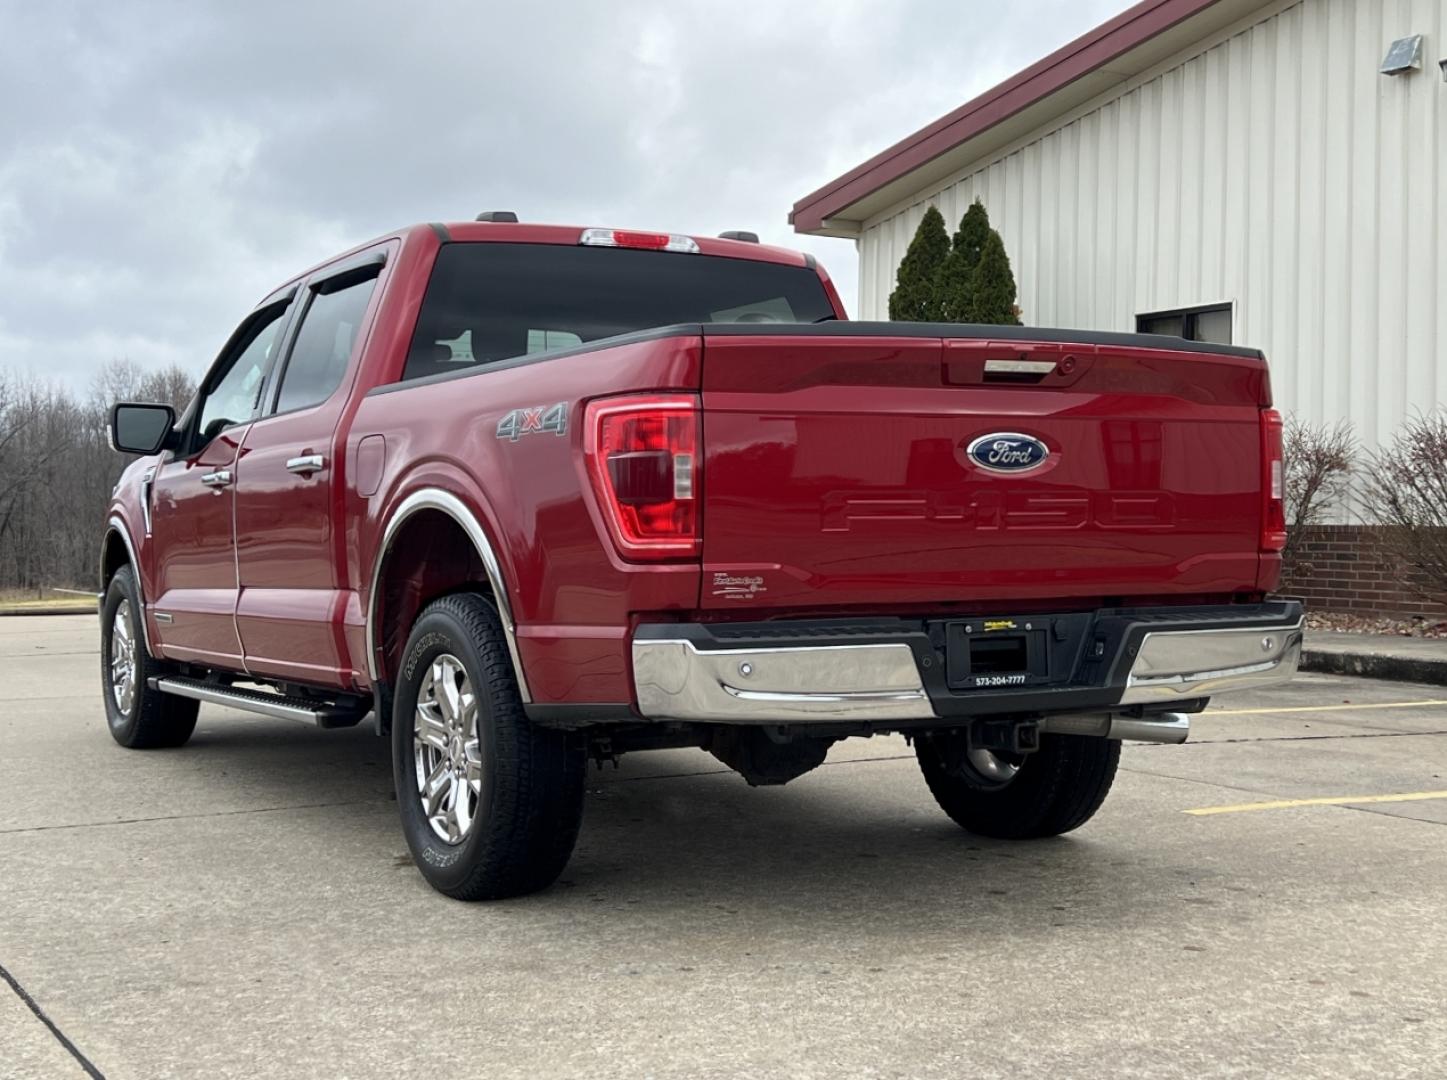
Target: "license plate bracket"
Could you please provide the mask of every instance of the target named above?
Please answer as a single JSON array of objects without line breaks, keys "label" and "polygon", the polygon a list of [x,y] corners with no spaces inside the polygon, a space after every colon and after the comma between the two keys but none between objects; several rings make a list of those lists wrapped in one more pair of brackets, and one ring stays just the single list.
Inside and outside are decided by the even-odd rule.
[{"label": "license plate bracket", "polygon": [[1004,688],[1033,685],[1050,681],[1050,627],[1048,619],[1001,618],[952,621],[946,624],[946,666],[948,686],[953,690],[992,687]]}]

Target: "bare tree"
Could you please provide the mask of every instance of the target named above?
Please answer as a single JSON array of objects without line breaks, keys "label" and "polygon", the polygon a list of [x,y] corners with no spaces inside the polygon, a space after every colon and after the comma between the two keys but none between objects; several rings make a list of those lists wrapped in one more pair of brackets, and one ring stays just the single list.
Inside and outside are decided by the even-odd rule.
[{"label": "bare tree", "polygon": [[135,400],[171,404],[178,414],[182,413],[196,393],[196,380],[188,373],[175,365],[144,374],[137,385]]},{"label": "bare tree", "polygon": [[108,448],[109,409],[116,400],[164,400],[183,408],[195,390],[192,378],[178,367],[150,373],[127,361],[116,360],[97,371],[84,398],[44,380],[0,372],[0,588],[88,587],[94,584],[98,537],[103,511],[127,459]]},{"label": "bare tree", "polygon": [[1292,566],[1299,555],[1303,530],[1322,522],[1332,507],[1344,505],[1357,448],[1352,425],[1343,420],[1332,426],[1307,424],[1293,417],[1288,421],[1284,435],[1284,497],[1288,528],[1287,542],[1282,559]]},{"label": "bare tree", "polygon": [[1374,520],[1381,525],[1380,545],[1420,574],[1420,580],[1407,582],[1433,600],[1447,601],[1447,413],[1440,410],[1408,420],[1394,437],[1392,444],[1370,455],[1371,466],[1362,488],[1362,503]]}]

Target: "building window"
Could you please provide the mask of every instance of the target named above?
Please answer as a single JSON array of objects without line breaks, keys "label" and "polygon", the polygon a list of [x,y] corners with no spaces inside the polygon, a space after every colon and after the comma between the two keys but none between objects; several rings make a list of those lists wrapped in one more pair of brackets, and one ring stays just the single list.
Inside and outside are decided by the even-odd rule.
[{"label": "building window", "polygon": [[1167,335],[1195,341],[1223,344],[1232,344],[1232,305],[1224,304],[1137,315],[1137,333]]}]

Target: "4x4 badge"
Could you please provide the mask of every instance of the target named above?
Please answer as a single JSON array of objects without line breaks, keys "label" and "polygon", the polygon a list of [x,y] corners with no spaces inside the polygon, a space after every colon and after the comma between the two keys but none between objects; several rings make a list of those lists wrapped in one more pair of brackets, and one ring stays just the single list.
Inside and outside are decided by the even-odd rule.
[{"label": "4x4 badge", "polygon": [[551,433],[558,436],[566,435],[568,420],[567,402],[560,402],[551,406],[540,406],[513,410],[502,417],[497,423],[496,438],[515,442],[524,435],[539,433]]}]

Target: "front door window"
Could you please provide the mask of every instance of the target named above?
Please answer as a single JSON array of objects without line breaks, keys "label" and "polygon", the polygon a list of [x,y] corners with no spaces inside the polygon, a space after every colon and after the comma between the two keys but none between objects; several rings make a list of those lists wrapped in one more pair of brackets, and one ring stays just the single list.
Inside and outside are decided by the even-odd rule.
[{"label": "front door window", "polygon": [[223,430],[251,419],[257,409],[267,367],[279,337],[287,307],[284,303],[258,318],[242,339],[243,343],[228,366],[213,377],[214,383],[206,392],[196,427],[197,438],[192,451],[201,449]]}]

